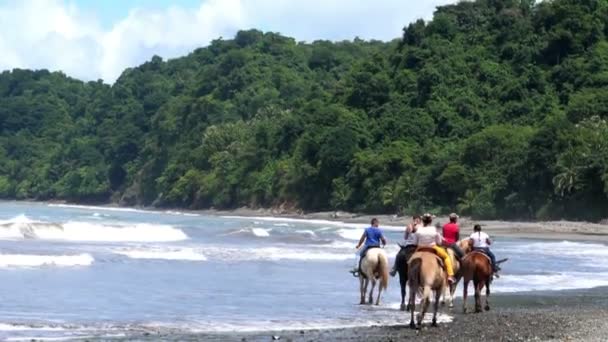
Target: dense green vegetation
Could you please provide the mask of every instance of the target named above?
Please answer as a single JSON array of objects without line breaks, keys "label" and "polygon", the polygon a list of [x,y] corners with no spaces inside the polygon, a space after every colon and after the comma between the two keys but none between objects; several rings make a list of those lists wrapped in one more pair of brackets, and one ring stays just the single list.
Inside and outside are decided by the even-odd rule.
[{"label": "dense green vegetation", "polygon": [[73,80],[57,72],[17,70],[0,74],[0,198],[59,199],[81,202],[117,202],[122,204],[196,208],[220,208],[281,206],[309,210],[339,209],[370,212],[455,211],[481,218],[553,218],[600,219],[608,214],[608,0],[552,0],[535,5],[533,0],[479,0],[439,8],[431,22],[416,21],[404,29],[402,38],[387,43],[361,41],[300,43],[277,34],[252,30],[239,32],[233,40],[217,40],[183,58],[165,61],[158,57],[138,67],[126,70],[114,85]]}]

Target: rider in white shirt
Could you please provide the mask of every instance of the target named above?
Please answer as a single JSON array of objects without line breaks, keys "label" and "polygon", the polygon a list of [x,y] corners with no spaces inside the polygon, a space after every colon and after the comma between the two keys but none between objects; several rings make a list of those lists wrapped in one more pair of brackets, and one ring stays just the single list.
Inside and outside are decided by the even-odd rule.
[{"label": "rider in white shirt", "polygon": [[488,248],[492,243],[491,239],[490,239],[489,235],[481,231],[481,227],[478,223],[474,227],[474,233],[471,234],[469,238],[473,243],[473,249],[484,252],[486,254],[490,257],[492,264],[493,272],[496,273],[500,270],[496,264],[495,254]]}]

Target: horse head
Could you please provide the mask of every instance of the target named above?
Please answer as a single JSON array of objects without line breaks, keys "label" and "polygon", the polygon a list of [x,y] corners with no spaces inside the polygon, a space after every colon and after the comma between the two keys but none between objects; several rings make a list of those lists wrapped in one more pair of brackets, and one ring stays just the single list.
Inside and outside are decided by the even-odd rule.
[{"label": "horse head", "polygon": [[471,239],[466,238],[461,240],[457,243],[465,255],[469,253],[473,250],[473,243]]}]

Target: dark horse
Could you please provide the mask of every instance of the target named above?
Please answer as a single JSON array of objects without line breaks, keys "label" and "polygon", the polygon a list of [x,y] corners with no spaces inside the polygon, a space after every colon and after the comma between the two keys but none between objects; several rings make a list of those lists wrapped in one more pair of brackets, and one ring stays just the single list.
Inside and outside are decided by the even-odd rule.
[{"label": "dark horse", "polygon": [[406,292],[406,288],[408,280],[408,262],[409,260],[416,250],[417,246],[415,245],[410,245],[406,246],[400,245],[401,248],[396,257],[395,265],[399,275],[400,284],[401,292],[401,305],[400,307],[401,311],[409,310],[409,303],[406,308],[405,302]]},{"label": "dark horse", "polygon": [[[490,287],[493,277],[492,267],[490,258],[484,253],[480,251],[473,251],[465,256],[462,261],[462,274],[464,282],[463,297],[463,312],[467,312],[466,305],[469,281],[473,280],[475,292],[475,312],[482,312],[481,292],[485,286],[486,290],[486,299],[484,308],[486,311],[490,310],[489,301],[490,291]],[[509,260],[507,259],[502,259],[496,263],[499,264]]]}]

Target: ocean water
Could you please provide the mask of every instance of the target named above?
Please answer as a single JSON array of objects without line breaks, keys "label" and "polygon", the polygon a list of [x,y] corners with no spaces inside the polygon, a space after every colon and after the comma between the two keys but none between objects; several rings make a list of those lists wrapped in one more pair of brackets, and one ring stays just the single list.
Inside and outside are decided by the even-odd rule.
[{"label": "ocean water", "polygon": [[[0,340],[15,340],[124,336],[156,331],[181,333],[281,329],[302,329],[402,323],[408,318],[398,310],[400,300],[398,280],[392,277],[380,307],[358,305],[358,280],[347,272],[354,264],[355,246],[365,225],[315,220],[308,221],[278,218],[211,217],[189,213],[16,202],[0,202]],[[608,266],[601,262],[608,254],[604,245],[589,243],[507,239],[496,239],[494,250],[498,258],[509,257],[500,278],[493,283],[493,292],[544,291],[608,286]],[[389,243],[387,250],[392,265],[402,227],[384,227]],[[444,314],[439,319],[450,322],[451,317]]]}]

